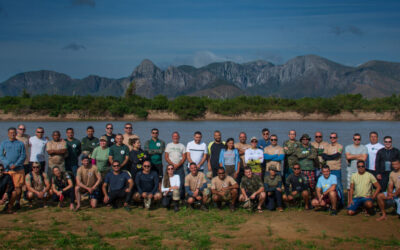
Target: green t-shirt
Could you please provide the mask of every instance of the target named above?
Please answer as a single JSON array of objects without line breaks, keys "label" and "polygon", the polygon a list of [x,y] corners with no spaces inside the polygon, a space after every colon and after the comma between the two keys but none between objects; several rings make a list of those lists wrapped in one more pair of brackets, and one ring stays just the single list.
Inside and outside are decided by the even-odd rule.
[{"label": "green t-shirt", "polygon": [[108,159],[110,150],[110,148],[102,149],[100,145],[93,150],[92,156],[93,157],[91,158],[96,160],[96,166],[97,166],[99,171],[105,173],[103,172],[107,172],[112,168],[110,168]]},{"label": "green t-shirt", "polygon": [[67,139],[65,140],[67,145],[68,153],[68,157],[65,159],[66,169],[70,169],[73,166],[78,166],[78,160],[79,156],[81,153],[81,142],[78,140],[74,138],[70,141]]},{"label": "green t-shirt", "polygon": [[93,151],[95,147],[99,146],[99,139],[95,137],[89,138],[86,136],[81,140],[82,144],[82,151],[89,151],[91,154]]},{"label": "green t-shirt", "polygon": [[145,151],[147,151],[150,157],[150,160],[152,164],[162,164],[162,154],[164,153],[165,149],[165,142],[161,140],[157,139],[155,142],[153,139],[149,139],[151,140],[146,141],[144,148]]},{"label": "green t-shirt", "polygon": [[129,156],[129,149],[126,145],[122,144],[121,146],[118,146],[115,144],[110,147],[109,156],[111,156],[113,157],[113,161],[117,160],[118,161],[122,164],[127,156]]}]

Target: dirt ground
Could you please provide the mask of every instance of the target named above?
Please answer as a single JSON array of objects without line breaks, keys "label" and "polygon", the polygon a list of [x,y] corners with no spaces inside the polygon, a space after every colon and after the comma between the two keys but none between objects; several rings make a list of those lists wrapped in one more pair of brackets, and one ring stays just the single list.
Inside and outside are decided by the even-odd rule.
[{"label": "dirt ground", "polygon": [[352,217],[346,215],[345,210],[341,211],[338,216],[329,216],[327,212],[306,211],[295,208],[288,209],[281,213],[266,211],[260,214],[241,209],[233,213],[227,209],[219,210],[214,208],[207,212],[183,208],[177,213],[162,208],[146,211],[141,208],[134,208],[129,212],[122,209],[113,209],[106,207],[91,209],[86,206],[78,212],[73,212],[66,208],[60,208],[52,206],[46,208],[29,208],[24,207],[16,215],[0,214],[0,248],[5,249],[27,248],[44,249],[125,249],[130,248],[143,249],[298,249],[310,248],[317,249],[358,249],[373,248],[400,249],[400,221],[396,215],[389,215],[387,220],[382,222],[376,222],[377,216],[366,217],[362,214]]}]

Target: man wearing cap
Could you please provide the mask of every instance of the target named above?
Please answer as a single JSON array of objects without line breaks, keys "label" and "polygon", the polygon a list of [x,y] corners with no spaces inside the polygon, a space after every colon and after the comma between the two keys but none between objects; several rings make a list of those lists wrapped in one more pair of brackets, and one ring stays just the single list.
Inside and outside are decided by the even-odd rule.
[{"label": "man wearing cap", "polygon": [[316,208],[323,208],[330,207],[331,211],[330,212],[332,216],[337,215],[337,204],[338,200],[337,183],[337,179],[335,175],[331,175],[329,166],[325,165],[322,168],[322,175],[318,179],[316,191],[317,196],[312,200],[312,205]]},{"label": "man wearing cap", "polygon": [[[358,160],[356,164],[358,172],[353,174],[351,177],[349,194],[348,195],[349,198],[348,215],[355,215],[359,207],[363,207],[367,210],[368,214],[373,214],[373,202],[379,193],[381,188],[378,182],[374,176],[368,172],[366,172],[366,165],[364,161]],[[372,187],[375,187],[375,191],[373,191]]]},{"label": "man wearing cap", "polygon": [[94,149],[91,155],[92,164],[97,166],[98,169],[103,179],[104,179],[106,175],[111,169],[109,159],[110,149],[107,145],[107,140],[106,136],[101,136],[99,142],[100,140],[100,145]]},{"label": "man wearing cap", "polygon": [[315,140],[310,144],[316,149],[317,149],[319,164],[317,167],[316,171],[316,175],[317,177],[320,176],[321,172],[320,173],[324,161],[322,157],[324,150],[328,145],[328,142],[324,141],[323,140],[323,136],[322,132],[318,131],[316,132],[315,133]]},{"label": "man wearing cap", "polygon": [[221,208],[222,204],[223,201],[228,202],[230,202],[230,210],[233,212],[235,209],[235,204],[238,194],[237,190],[239,186],[235,180],[230,176],[226,176],[224,167],[220,167],[217,172],[217,176],[212,179],[211,184],[212,200],[217,203],[218,207]]},{"label": "man wearing cap", "polygon": [[295,152],[296,148],[300,146],[300,142],[296,140],[296,131],[294,130],[290,130],[288,135],[289,139],[283,143],[283,147],[285,155],[284,164],[284,171],[283,180],[292,173],[294,173],[292,169],[294,165],[298,160],[295,154]]},{"label": "man wearing cap", "polygon": [[276,206],[278,210],[278,211],[283,212],[282,199],[282,179],[280,175],[279,174],[278,175],[279,171],[275,166],[270,166],[268,171],[269,171],[268,175],[266,174],[264,178],[264,188],[267,195],[267,208],[271,211],[275,210]]},{"label": "man wearing cap", "polygon": [[130,166],[127,165],[127,164],[129,160],[129,148],[125,145],[123,143],[123,138],[122,134],[116,134],[115,139],[116,143],[114,144],[110,147],[109,156],[109,162],[111,166],[114,161],[119,161],[121,170],[130,171]]},{"label": "man wearing cap", "polygon": [[269,173],[269,169],[272,167],[277,170],[280,174],[282,163],[284,159],[284,152],[282,147],[278,145],[278,139],[277,135],[274,134],[270,136],[270,139],[271,145],[268,146],[264,148],[264,159],[266,162],[266,173],[264,174],[268,175]]},{"label": "man wearing cap", "polygon": [[75,210],[76,212],[80,208],[81,204],[81,194],[89,193],[90,204],[92,208],[97,208],[97,202],[100,197],[100,191],[99,187],[102,180],[100,173],[98,170],[97,166],[91,164],[88,156],[84,155],[81,160],[82,166],[78,169],[76,178],[75,195],[77,203]]},{"label": "man wearing cap", "polygon": [[250,167],[252,169],[252,173],[259,176],[261,179],[262,175],[262,169],[261,164],[263,163],[264,159],[264,155],[262,150],[257,147],[257,145],[258,141],[256,137],[252,137],[251,140],[251,148],[247,149],[245,152],[245,161],[246,165]]},{"label": "man wearing cap", "polygon": [[298,158],[298,162],[301,168],[301,170],[302,174],[306,177],[306,181],[312,194],[314,193],[316,181],[315,169],[318,164],[316,164],[318,161],[318,155],[317,151],[314,147],[310,145],[310,139],[311,139],[308,134],[303,134],[300,139],[301,144],[300,145],[300,146],[296,148],[295,153],[296,157]]},{"label": "man wearing cap", "polygon": [[240,189],[241,193],[239,197],[239,201],[245,203],[244,205],[245,207],[248,203],[251,207],[253,201],[254,203],[258,200],[257,208],[258,212],[262,213],[262,205],[263,205],[266,198],[266,195],[264,191],[264,186],[261,180],[260,176],[252,174],[252,169],[249,167],[245,167],[244,171],[244,175],[240,184]]}]

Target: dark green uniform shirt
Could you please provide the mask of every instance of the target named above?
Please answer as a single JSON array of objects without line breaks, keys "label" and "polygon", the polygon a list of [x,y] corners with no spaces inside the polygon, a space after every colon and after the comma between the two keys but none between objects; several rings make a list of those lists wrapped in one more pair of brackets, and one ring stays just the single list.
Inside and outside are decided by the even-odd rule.
[{"label": "dark green uniform shirt", "polygon": [[118,146],[115,144],[110,147],[109,156],[111,156],[113,157],[113,161],[117,160],[121,165],[125,160],[126,156],[129,156],[129,149],[126,145],[122,144],[121,146]]},{"label": "dark green uniform shirt", "polygon": [[155,142],[153,139],[149,139],[151,140],[146,141],[144,148],[145,151],[147,151],[149,156],[150,156],[150,160],[152,164],[162,164],[162,154],[164,153],[165,149],[165,142],[161,140],[157,139]]},{"label": "dark green uniform shirt", "polygon": [[81,142],[78,140],[74,138],[70,142],[67,138],[66,141],[68,153],[68,156],[65,160],[65,165],[66,169],[71,171],[72,170],[72,166],[78,166],[78,158],[82,151],[81,148]]},{"label": "dark green uniform shirt", "polygon": [[81,140],[81,144],[82,152],[87,151],[90,153],[92,153],[95,147],[99,146],[99,139],[95,137],[89,138],[86,136]]},{"label": "dark green uniform shirt", "polygon": [[243,176],[243,177],[240,184],[240,188],[244,188],[247,193],[254,193],[260,189],[262,186],[263,188],[263,184],[260,177],[257,175],[253,174],[252,178],[248,178],[247,176]]}]

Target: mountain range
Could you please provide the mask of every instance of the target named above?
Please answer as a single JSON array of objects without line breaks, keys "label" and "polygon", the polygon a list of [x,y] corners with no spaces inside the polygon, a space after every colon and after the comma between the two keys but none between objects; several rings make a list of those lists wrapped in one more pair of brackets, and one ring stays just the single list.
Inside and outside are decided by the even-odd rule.
[{"label": "mountain range", "polygon": [[356,67],[346,66],[315,55],[297,56],[281,65],[275,65],[269,62],[260,60],[241,64],[232,62],[222,62],[214,63],[198,68],[186,65],[178,66],[171,66],[163,70],[147,59],[143,60],[127,78],[114,79],[92,75],[82,79],[74,79],[67,75],[52,71],[44,70],[20,73],[1,83],[0,84],[0,96],[20,96],[24,88],[30,95],[47,94],[70,95],[99,95],[122,96],[132,81],[136,83],[136,94],[150,98],[160,94],[172,98],[182,95],[199,96],[207,96],[213,98],[227,98],[245,95],[275,96],[289,98],[314,97],[330,97],[339,94],[354,94],[359,93],[368,98],[387,96],[400,93],[400,63],[373,60]]}]

